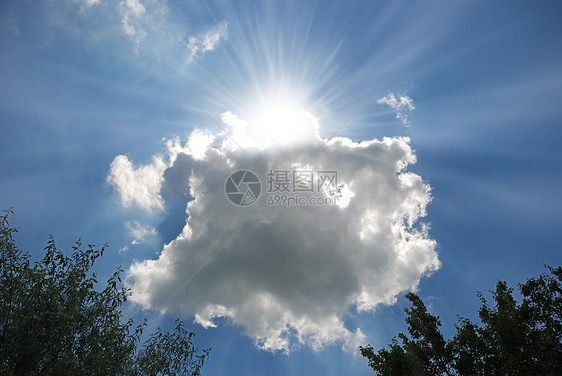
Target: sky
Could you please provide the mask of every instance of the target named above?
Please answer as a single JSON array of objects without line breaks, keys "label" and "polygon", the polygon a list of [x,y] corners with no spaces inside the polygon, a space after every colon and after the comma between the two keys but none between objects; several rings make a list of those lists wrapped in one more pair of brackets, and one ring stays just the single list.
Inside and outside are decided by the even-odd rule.
[{"label": "sky", "polygon": [[478,291],[486,293],[501,279],[513,286],[544,271],[543,264],[560,265],[562,161],[562,31],[560,2],[408,1],[229,1],[102,0],[1,1],[0,5],[0,209],[15,208],[11,223],[20,229],[15,241],[38,260],[51,233],[62,250],[70,250],[75,241],[109,247],[94,269],[107,279],[119,264],[133,293],[123,312],[139,320],[149,318],[149,331],[159,326],[170,328],[176,316],[197,332],[196,345],[213,349],[203,372],[208,375],[371,375],[366,360],[357,353],[360,345],[386,346],[399,331],[405,331],[405,293],[414,290],[441,319],[446,337],[453,334],[457,315],[477,319]]}]

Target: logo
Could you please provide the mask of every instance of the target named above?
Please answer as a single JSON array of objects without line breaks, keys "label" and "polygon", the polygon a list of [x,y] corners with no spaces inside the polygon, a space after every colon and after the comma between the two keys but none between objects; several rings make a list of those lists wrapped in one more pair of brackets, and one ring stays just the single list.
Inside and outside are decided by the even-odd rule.
[{"label": "logo", "polygon": [[257,175],[251,171],[247,170],[239,170],[232,173],[227,179],[225,185],[225,192],[228,199],[235,205],[244,207],[245,206],[249,206],[255,203],[259,197],[261,192],[261,183]]}]

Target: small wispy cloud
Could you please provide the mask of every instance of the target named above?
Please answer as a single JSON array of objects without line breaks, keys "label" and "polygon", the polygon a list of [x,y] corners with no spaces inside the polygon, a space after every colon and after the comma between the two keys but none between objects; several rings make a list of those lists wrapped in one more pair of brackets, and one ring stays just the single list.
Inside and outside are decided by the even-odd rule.
[{"label": "small wispy cloud", "polygon": [[0,32],[5,32],[12,35],[16,37],[20,35],[20,28],[17,19],[12,17],[4,17],[0,19]]},{"label": "small wispy cloud", "polygon": [[101,0],[73,0],[74,2],[75,3],[79,5],[80,12],[82,16],[87,16],[90,12],[90,10],[101,4]]},{"label": "small wispy cloud", "polygon": [[93,6],[101,4],[101,0],[82,0],[81,2],[83,6],[88,7],[88,8]]},{"label": "small wispy cloud", "polygon": [[393,93],[389,93],[388,95],[377,100],[377,103],[380,105],[386,104],[387,105],[396,111],[396,118],[401,120],[404,125],[409,125],[408,116],[407,112],[415,109],[413,99],[406,95],[397,97]]},{"label": "small wispy cloud", "polygon": [[[138,55],[142,52],[154,57],[169,53],[170,50],[183,52],[181,58],[190,63],[200,58],[210,51],[214,51],[221,40],[226,38],[228,24],[224,19],[210,29],[206,27],[197,31],[185,32],[185,23],[177,21],[174,17],[170,17],[167,0],[121,0],[117,1],[99,0],[63,0],[74,2],[83,17],[92,18],[98,18],[96,24],[105,24],[103,37],[110,38],[114,37],[113,29],[119,29],[133,44],[133,51]],[[71,24],[75,22],[74,18],[70,14],[65,23]],[[0,30],[7,30],[9,25],[5,25],[0,22]],[[17,27],[13,27],[13,33],[18,34]],[[77,27],[82,25],[72,25]]]},{"label": "small wispy cloud", "polygon": [[139,244],[145,241],[147,238],[152,237],[157,235],[157,232],[155,228],[149,226],[145,226],[141,225],[137,220],[132,222],[127,222],[126,225],[133,240],[131,243],[133,245]]},{"label": "small wispy cloud", "polygon": [[188,39],[187,49],[189,53],[189,55],[186,61],[187,63],[191,63],[196,59],[202,57],[205,53],[209,51],[213,51],[220,40],[226,36],[227,26],[228,26],[226,21],[221,21],[217,26],[200,35],[196,36],[190,36]]},{"label": "small wispy cloud", "polygon": [[139,31],[131,24],[131,18],[138,17],[145,13],[145,7],[141,4],[139,0],[124,0],[120,2],[120,8],[122,17],[121,19],[123,31],[128,35],[132,37],[138,34]]}]

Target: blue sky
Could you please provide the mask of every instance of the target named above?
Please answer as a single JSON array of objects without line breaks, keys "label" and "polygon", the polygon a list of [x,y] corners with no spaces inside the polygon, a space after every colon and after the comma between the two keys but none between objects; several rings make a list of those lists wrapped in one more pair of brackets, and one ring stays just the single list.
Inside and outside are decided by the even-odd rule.
[{"label": "blue sky", "polygon": [[[128,270],[134,261],[159,260],[164,245],[177,239],[185,224],[189,185],[173,185],[169,176],[186,170],[170,160],[163,188],[146,199],[133,195],[129,207],[119,188],[133,189],[106,179],[113,172],[116,179],[129,170],[110,167],[120,154],[136,167],[147,166],[153,172],[154,156],[170,157],[163,140],[178,137],[182,146],[196,128],[218,135],[223,127],[235,136],[237,123],[221,116],[228,112],[250,122],[272,103],[288,102],[318,119],[320,138],[327,139],[336,134],[354,141],[406,137],[418,160],[407,168],[432,188],[426,216],[417,214],[415,220],[432,226],[424,239],[436,241],[436,246],[426,245],[425,255],[437,254],[441,265],[429,276],[404,274],[419,283],[418,292],[442,320],[445,333],[452,334],[457,314],[474,317],[479,304],[475,291],[489,291],[499,278],[513,284],[543,271],[542,263],[560,265],[561,164],[562,122],[562,26],[558,20],[562,6],[557,2],[405,2],[357,1],[264,2],[87,1],[4,1],[0,5],[0,208],[16,207],[13,223],[21,229],[16,241],[38,258],[49,234],[66,250],[75,240],[111,246],[97,267],[101,275],[109,275],[118,264],[135,276],[148,276]],[[167,326],[177,314],[196,332],[199,345],[213,347],[205,375],[370,374],[365,359],[342,349],[342,337],[317,349],[292,337],[291,352],[258,350],[250,333],[263,333],[240,313],[216,319],[217,328],[205,328],[193,322],[196,309],[182,306],[184,295],[175,297],[167,315],[141,310],[141,303],[125,306],[126,313],[141,318],[149,314],[152,326]],[[337,316],[350,331],[360,327],[364,345],[385,346],[397,332],[404,329],[404,293],[409,282],[396,288],[398,302],[362,312],[352,303]],[[224,201],[224,212],[191,212],[194,221],[205,218],[228,227],[228,218],[248,215]],[[357,164],[375,176],[390,156],[374,148],[370,164]],[[412,99],[413,107],[394,108],[382,100],[390,96]],[[355,191],[358,202],[386,189],[375,180],[372,191]],[[150,285],[140,295],[157,307],[159,290]],[[211,160],[185,164],[208,172],[208,182],[213,179]],[[330,218],[355,224],[354,210]],[[371,279],[391,283],[402,280],[396,276],[380,276],[371,271]],[[326,292],[321,316],[301,316],[326,318],[332,296]],[[243,144],[258,161],[270,161],[250,144]],[[251,276],[261,275],[276,272],[256,263]],[[206,269],[224,272],[220,254]],[[284,226],[268,229],[280,250],[285,244],[275,231]],[[207,292],[201,290],[201,305],[212,302]],[[204,185],[223,196],[222,185]],[[261,214],[251,214],[247,221],[263,221]],[[339,161],[354,166],[354,154]],[[237,154],[234,165],[243,166],[244,159]],[[280,138],[294,129],[270,134]],[[307,212],[294,210],[295,217],[304,218]],[[389,188],[389,202],[398,194]],[[396,110],[409,117],[398,120]],[[209,234],[220,240],[223,232]],[[156,287],[160,280],[148,278]]]}]

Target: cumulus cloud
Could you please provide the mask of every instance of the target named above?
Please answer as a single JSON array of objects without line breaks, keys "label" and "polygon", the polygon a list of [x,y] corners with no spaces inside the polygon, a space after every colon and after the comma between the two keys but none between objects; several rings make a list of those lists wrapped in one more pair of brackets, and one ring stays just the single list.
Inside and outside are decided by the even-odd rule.
[{"label": "cumulus cloud", "polygon": [[119,155],[111,162],[109,174],[106,179],[116,190],[123,206],[128,207],[132,205],[136,206],[148,212],[163,209],[164,205],[160,192],[164,179],[163,174],[168,166],[161,156],[154,156],[151,163],[136,168],[125,155]]},{"label": "cumulus cloud", "polygon": [[200,35],[196,36],[189,36],[188,41],[187,48],[189,55],[186,61],[189,63],[193,62],[197,58],[202,57],[206,52],[214,50],[220,39],[225,37],[227,29],[227,21],[221,21],[217,26]]},{"label": "cumulus cloud", "polygon": [[[397,137],[356,142],[344,137],[334,138],[325,144],[318,134],[318,120],[305,111],[291,116],[304,131],[298,133],[298,141],[271,144],[266,136],[277,133],[262,131],[268,124],[252,124],[231,113],[223,114],[222,119],[231,137],[196,129],[183,144],[177,139],[166,142],[166,158],[157,156],[147,165],[136,167],[124,156],[117,156],[111,165],[108,179],[115,187],[124,205],[133,204],[143,208],[161,208],[164,198],[187,191],[191,199],[187,203],[185,224],[180,234],[163,247],[157,259],[134,262],[127,271],[127,284],[133,291],[132,300],[144,308],[179,313],[207,328],[217,326],[217,317],[242,327],[259,348],[270,351],[288,351],[301,344],[317,350],[326,344],[339,343],[343,348],[354,350],[366,339],[360,328],[349,328],[343,323],[353,306],[359,311],[369,311],[381,304],[394,304],[399,293],[417,288],[420,280],[440,267],[435,242],[428,234],[429,226],[421,222],[431,198],[431,188],[421,177],[406,169],[417,160],[407,138]],[[337,189],[319,189],[314,193],[325,199],[336,196],[341,198],[335,205],[272,206],[268,191],[268,172],[291,171],[337,171]],[[253,205],[245,207],[234,206],[225,195],[225,183],[232,172],[241,169],[252,170],[261,179],[261,194]]]},{"label": "cumulus cloud", "polygon": [[406,112],[415,109],[412,98],[406,95],[401,96],[397,99],[393,93],[389,93],[388,95],[377,100],[378,105],[386,104],[392,108],[396,111],[396,118],[401,120],[404,125],[409,125],[408,116]]}]

